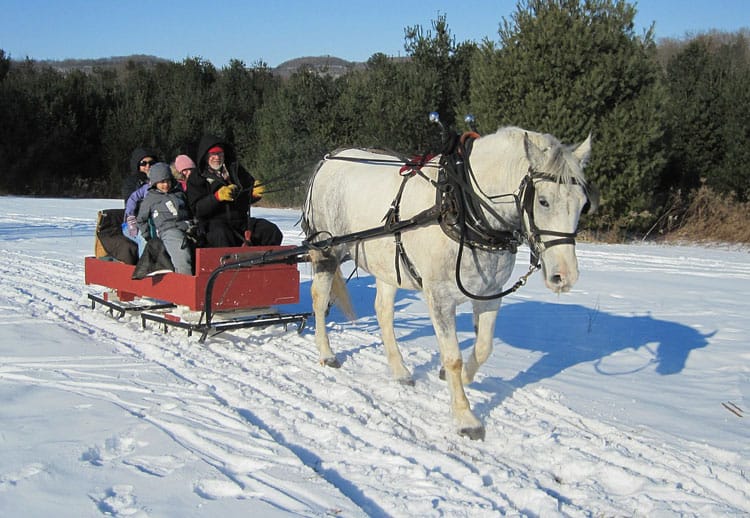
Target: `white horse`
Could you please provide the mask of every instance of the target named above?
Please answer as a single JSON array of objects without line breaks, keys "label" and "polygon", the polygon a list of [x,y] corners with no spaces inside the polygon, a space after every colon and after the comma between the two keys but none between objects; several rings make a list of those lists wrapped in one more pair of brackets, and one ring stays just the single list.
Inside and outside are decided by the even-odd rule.
[{"label": "white horse", "polygon": [[[492,351],[496,316],[500,306],[499,293],[513,271],[517,243],[526,242],[541,261],[547,287],[556,293],[567,291],[579,278],[574,238],[581,213],[590,202],[582,169],[590,154],[591,136],[576,147],[565,146],[552,136],[509,127],[473,140],[472,150],[461,144],[457,162],[437,157],[427,162],[409,181],[404,181],[403,160],[387,152],[356,149],[341,150],[323,159],[311,180],[303,212],[303,226],[311,243],[320,242],[326,246],[313,246],[310,254],[313,266],[312,299],[315,322],[315,339],[322,365],[339,366],[327,337],[325,317],[332,298],[346,311],[349,298],[338,265],[348,258],[376,278],[375,309],[390,370],[397,381],[413,385],[412,374],[403,361],[393,328],[395,294],[399,288],[422,290],[431,317],[451,398],[451,408],[459,433],[474,439],[484,439],[484,427],[471,408],[462,386],[471,382]],[[472,302],[476,341],[466,363],[462,360],[455,325],[456,306],[468,300]],[[354,239],[337,240],[329,236],[347,236],[364,230],[382,228],[386,213],[390,222],[419,221],[396,232],[387,224],[383,232],[356,234]],[[440,201],[436,190],[464,194]],[[439,206],[441,227],[435,214],[423,212]],[[454,180],[457,170],[467,172],[464,180]],[[459,205],[463,211],[449,211]]]}]

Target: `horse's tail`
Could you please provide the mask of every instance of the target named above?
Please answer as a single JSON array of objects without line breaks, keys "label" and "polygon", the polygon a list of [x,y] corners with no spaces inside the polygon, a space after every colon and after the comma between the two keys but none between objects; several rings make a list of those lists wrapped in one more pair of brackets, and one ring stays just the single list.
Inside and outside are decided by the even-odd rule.
[{"label": "horse's tail", "polygon": [[342,274],[340,268],[337,268],[333,280],[331,290],[331,302],[339,307],[339,308],[349,320],[355,320],[356,316],[354,311],[346,284]]}]

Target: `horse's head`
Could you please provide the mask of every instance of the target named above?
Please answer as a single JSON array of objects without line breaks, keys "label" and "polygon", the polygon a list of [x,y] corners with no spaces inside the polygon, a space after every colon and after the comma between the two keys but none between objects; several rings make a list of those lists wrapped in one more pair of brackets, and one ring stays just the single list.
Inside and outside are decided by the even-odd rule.
[{"label": "horse's head", "polygon": [[537,135],[536,142],[525,133],[524,144],[529,170],[521,185],[520,201],[524,231],[533,255],[541,261],[546,286],[556,293],[568,291],[575,283],[579,276],[575,248],[575,240],[580,214],[589,213],[595,209],[598,199],[594,189],[586,184],[583,169],[590,155],[591,147],[591,136],[577,146],[565,147],[549,135]]}]

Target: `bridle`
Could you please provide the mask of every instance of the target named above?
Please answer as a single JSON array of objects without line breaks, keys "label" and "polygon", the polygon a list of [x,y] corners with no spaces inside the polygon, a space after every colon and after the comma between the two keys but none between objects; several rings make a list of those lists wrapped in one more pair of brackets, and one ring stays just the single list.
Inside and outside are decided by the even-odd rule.
[{"label": "bridle", "polygon": [[[576,232],[564,232],[539,228],[534,219],[535,183],[544,181],[563,183],[553,174],[536,171],[530,166],[516,192],[490,197],[483,193],[481,197],[475,187],[482,191],[471,169],[469,157],[475,136],[469,139],[458,139],[455,150],[441,158],[441,169],[438,182],[438,202],[442,207],[440,220],[444,233],[459,243],[456,265],[456,279],[459,290],[470,299],[489,300],[506,296],[524,285],[529,275],[540,268],[540,259],[543,251],[555,246],[568,244],[575,245]],[[484,296],[469,292],[461,283],[460,269],[464,246],[490,251],[506,250],[515,255],[518,245],[525,242],[530,249],[530,270],[510,288],[497,294]],[[520,225],[516,226],[505,219],[493,208],[488,200],[512,196],[517,209]],[[582,186],[587,199],[582,211],[586,214],[592,205],[589,193],[584,185],[572,177],[567,183]],[[445,205],[454,205],[456,215],[451,225],[446,225]],[[500,224],[501,229],[491,224],[485,212]],[[550,236],[555,239],[544,240],[541,236]],[[439,188],[443,182],[449,187]],[[451,202],[446,204],[446,196]]]},{"label": "bridle", "polygon": [[[518,210],[521,217],[522,232],[531,251],[531,262],[534,266],[539,264],[541,253],[545,250],[555,246],[568,244],[575,245],[576,241],[577,231],[569,232],[541,229],[537,226],[534,217],[535,183],[544,181],[560,183],[559,179],[549,173],[537,172],[530,167],[527,174],[521,182],[516,199]],[[569,182],[572,185],[581,185],[587,196],[587,200],[582,210],[583,214],[589,211],[591,202],[584,186],[572,177]],[[551,236],[557,239],[543,240],[541,236]]]}]

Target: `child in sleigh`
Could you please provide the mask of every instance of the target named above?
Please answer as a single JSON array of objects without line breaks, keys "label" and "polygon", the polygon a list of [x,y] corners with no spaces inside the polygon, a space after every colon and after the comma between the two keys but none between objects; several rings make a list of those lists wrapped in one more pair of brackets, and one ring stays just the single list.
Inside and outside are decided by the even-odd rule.
[{"label": "child in sleigh", "polygon": [[169,165],[160,161],[152,166],[149,175],[149,189],[139,208],[136,220],[140,234],[148,241],[152,238],[151,231],[152,224],[157,237],[161,240],[174,268],[175,272],[183,274],[192,275],[192,255],[187,234],[192,222],[192,217],[188,207],[185,194],[181,187],[174,179]]}]

